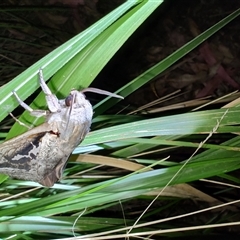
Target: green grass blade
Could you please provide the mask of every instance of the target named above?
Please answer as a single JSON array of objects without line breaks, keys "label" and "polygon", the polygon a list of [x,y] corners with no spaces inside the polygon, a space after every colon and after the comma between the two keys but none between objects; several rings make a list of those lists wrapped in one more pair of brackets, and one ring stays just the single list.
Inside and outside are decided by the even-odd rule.
[{"label": "green grass blade", "polygon": [[[54,77],[49,82],[50,89],[54,89],[54,93],[61,92],[62,95],[66,96],[72,88],[87,87],[93,80],[109,60],[129,37],[142,23],[161,3],[161,1],[152,4],[149,8],[149,2],[143,1],[130,10],[97,36],[87,45],[79,53],[60,69]],[[28,113],[25,113],[19,120],[23,122],[29,122],[27,123],[36,125],[40,123],[36,118],[31,117]],[[27,130],[25,128],[16,124],[11,130],[8,136],[10,138]],[[44,95],[41,93],[31,106],[34,109],[38,108],[41,106],[45,105],[44,100]],[[48,79],[48,74],[49,64],[44,69],[44,76]],[[17,91],[22,100],[23,99],[21,91]],[[59,60],[63,61],[64,56],[59,56]],[[70,48],[74,50],[74,45]],[[128,10],[130,5],[128,4]],[[143,16],[143,10],[145,14]]]},{"label": "green grass blade", "polygon": [[[165,117],[156,118],[145,120],[124,124],[95,131],[91,132],[85,139],[81,145],[84,146],[118,140],[136,137],[158,136],[172,136],[181,135],[200,134],[207,133],[211,132],[221,118],[226,112],[226,109],[221,109],[217,110],[213,110],[190,113],[174,115]],[[233,132],[239,130],[238,126],[231,127],[230,125],[235,125],[240,123],[240,119],[237,117],[240,113],[240,108],[231,108],[227,113],[221,122],[220,126],[216,132],[223,133]]]},{"label": "green grass blade", "polygon": [[[91,187],[84,187],[80,189],[57,194],[52,196],[44,197],[38,200],[19,205],[16,209],[15,205],[1,210],[0,216],[4,217],[9,216],[23,216],[27,213],[31,215],[39,214],[38,216],[52,215],[74,211],[105,204],[112,202],[118,202],[120,198],[121,200],[126,199],[143,194],[152,189],[164,187],[178,171],[182,165],[175,166],[151,171],[128,176],[118,179],[111,180],[92,185]],[[170,185],[193,181],[198,179],[210,177],[237,169],[240,167],[239,156],[235,157],[231,157],[218,159],[209,159],[209,161],[195,162],[187,164],[177,177]]]},{"label": "green grass blade", "polygon": [[[115,92],[125,97],[127,96],[145,84],[164,71],[172,65],[177,61],[194,49],[222,28],[227,24],[237,17],[240,13],[240,8],[225,18],[220,21],[183,46],[173,53],[157,64],[134,79],[129,83],[124,86]],[[113,99],[108,97],[100,102],[94,106],[95,115],[101,114],[119,101],[118,99]]]},{"label": "green grass blade", "polygon": [[17,102],[15,100],[12,95],[12,90],[15,89],[20,96],[23,101],[32,94],[39,86],[37,74],[40,67],[44,68],[44,75],[47,80],[72,59],[89,44],[98,36],[126,12],[131,8],[139,2],[137,1],[128,1],[122,5],[118,8],[94,24],[92,26],[76,36],[53,51],[37,62],[19,75],[10,82],[6,84],[0,88],[0,96],[2,96],[0,102],[0,121],[6,117],[12,110],[18,106]]}]

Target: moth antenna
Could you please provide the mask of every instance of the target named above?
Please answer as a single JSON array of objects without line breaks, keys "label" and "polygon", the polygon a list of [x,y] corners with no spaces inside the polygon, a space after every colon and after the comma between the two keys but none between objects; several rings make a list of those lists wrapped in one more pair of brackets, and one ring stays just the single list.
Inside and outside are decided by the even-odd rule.
[{"label": "moth antenna", "polygon": [[125,98],[121,96],[107,91],[95,88],[88,88],[84,89],[80,92],[92,92],[100,94],[109,96],[117,98],[123,99]]}]

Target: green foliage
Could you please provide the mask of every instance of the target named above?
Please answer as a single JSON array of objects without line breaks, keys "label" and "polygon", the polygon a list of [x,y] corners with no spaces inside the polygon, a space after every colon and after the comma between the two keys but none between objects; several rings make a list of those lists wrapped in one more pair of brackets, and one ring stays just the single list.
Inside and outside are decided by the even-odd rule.
[{"label": "green foliage", "polygon": [[[131,174],[110,176],[110,180],[78,178],[75,174],[91,168],[92,164],[76,163],[69,164],[66,170],[67,175],[61,182],[56,184],[50,189],[42,188],[36,183],[8,179],[3,175],[1,179],[1,193],[11,197],[0,202],[0,235],[7,237],[16,233],[15,239],[54,239],[72,236],[73,227],[76,235],[113,229],[131,225],[133,221],[127,218],[125,223],[121,218],[112,218],[86,217],[87,215],[117,204],[119,200],[124,201],[142,196],[154,189],[164,188],[170,181],[171,185],[189,182],[213,176],[221,175],[232,180],[226,173],[234,170],[239,169],[239,137],[235,137],[221,145],[207,144],[203,146],[207,150],[193,157],[185,166],[184,162],[166,161],[166,166],[161,168],[161,163],[157,158],[145,159],[146,166],[153,167],[152,171],[139,170]],[[0,95],[4,96],[0,101],[0,120],[4,119],[13,109],[17,107],[17,103],[11,93],[14,88],[23,101],[39,88],[37,77],[38,68],[42,67],[46,79],[52,77],[48,84],[51,89],[59,96],[66,96],[72,88],[87,87],[111,58],[140,25],[147,19],[163,1],[128,1],[89,28],[50,53],[0,89]],[[80,146],[75,150],[75,154],[100,149],[106,150],[106,156],[110,156],[129,158],[150,149],[157,148],[165,151],[168,146],[197,148],[200,142],[192,142],[189,136],[205,134],[202,140],[210,133],[226,133],[239,132],[240,120],[239,116],[240,110],[238,106],[228,110],[220,109],[196,112],[141,120],[141,117],[121,116],[99,116],[119,100],[107,98],[94,106],[96,118],[92,121],[97,124],[104,122],[113,126],[108,126],[91,132]],[[165,70],[239,15],[240,9],[207,30],[162,61],[145,72],[117,91],[117,93],[125,97]],[[31,105],[35,110],[45,106],[44,96],[41,92]],[[15,136],[27,130],[15,123],[9,133],[8,138]],[[36,125],[41,121],[31,117],[26,112],[21,116],[20,121]],[[95,171],[96,175],[104,176],[105,172]],[[178,176],[171,181],[173,177],[179,171]],[[136,158],[135,160],[140,162],[145,160]],[[25,198],[20,198],[26,190]],[[74,223],[76,219],[83,212],[82,216]],[[153,162],[153,166],[148,164]]]}]

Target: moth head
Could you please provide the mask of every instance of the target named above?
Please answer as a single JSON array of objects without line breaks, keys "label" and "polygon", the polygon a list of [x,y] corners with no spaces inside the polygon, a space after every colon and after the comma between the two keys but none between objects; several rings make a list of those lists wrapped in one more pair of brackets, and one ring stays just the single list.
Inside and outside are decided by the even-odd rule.
[{"label": "moth head", "polygon": [[69,107],[73,104],[74,99],[74,95],[71,94],[69,95],[65,98],[65,105]]},{"label": "moth head", "polygon": [[74,103],[77,103],[79,105],[83,104],[87,101],[84,94],[83,93],[76,90],[72,90],[69,95],[65,98],[65,105],[68,107],[72,107]]},{"label": "moth head", "polygon": [[85,98],[84,92],[92,92],[100,94],[109,96],[118,98],[123,99],[123,97],[119,95],[103,90],[95,88],[87,88],[80,91],[80,92],[76,90],[72,90],[69,95],[65,98],[65,105],[69,107],[73,105],[73,103],[77,102],[80,103],[80,102],[84,102]]}]

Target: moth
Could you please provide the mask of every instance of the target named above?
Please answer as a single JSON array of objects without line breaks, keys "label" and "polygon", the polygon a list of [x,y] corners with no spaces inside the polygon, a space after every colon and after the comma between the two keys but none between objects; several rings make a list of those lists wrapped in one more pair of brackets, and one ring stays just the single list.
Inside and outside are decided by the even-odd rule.
[{"label": "moth", "polygon": [[20,105],[32,115],[37,117],[44,116],[46,120],[43,124],[33,128],[21,135],[4,142],[0,146],[0,172],[14,178],[25,180],[29,180],[37,182],[44,186],[49,187],[53,186],[56,181],[60,180],[68,159],[73,150],[81,143],[90,129],[93,113],[92,106],[89,101],[85,98],[84,92],[93,92],[119,98],[123,97],[106,91],[94,88],[88,88],[81,91],[72,90],[68,96],[64,99],[59,100],[51,91],[46,84],[43,77],[42,68],[39,71],[39,79],[40,85],[45,95],[47,104],[49,110],[34,110],[19,98],[14,90],[13,93]]}]

